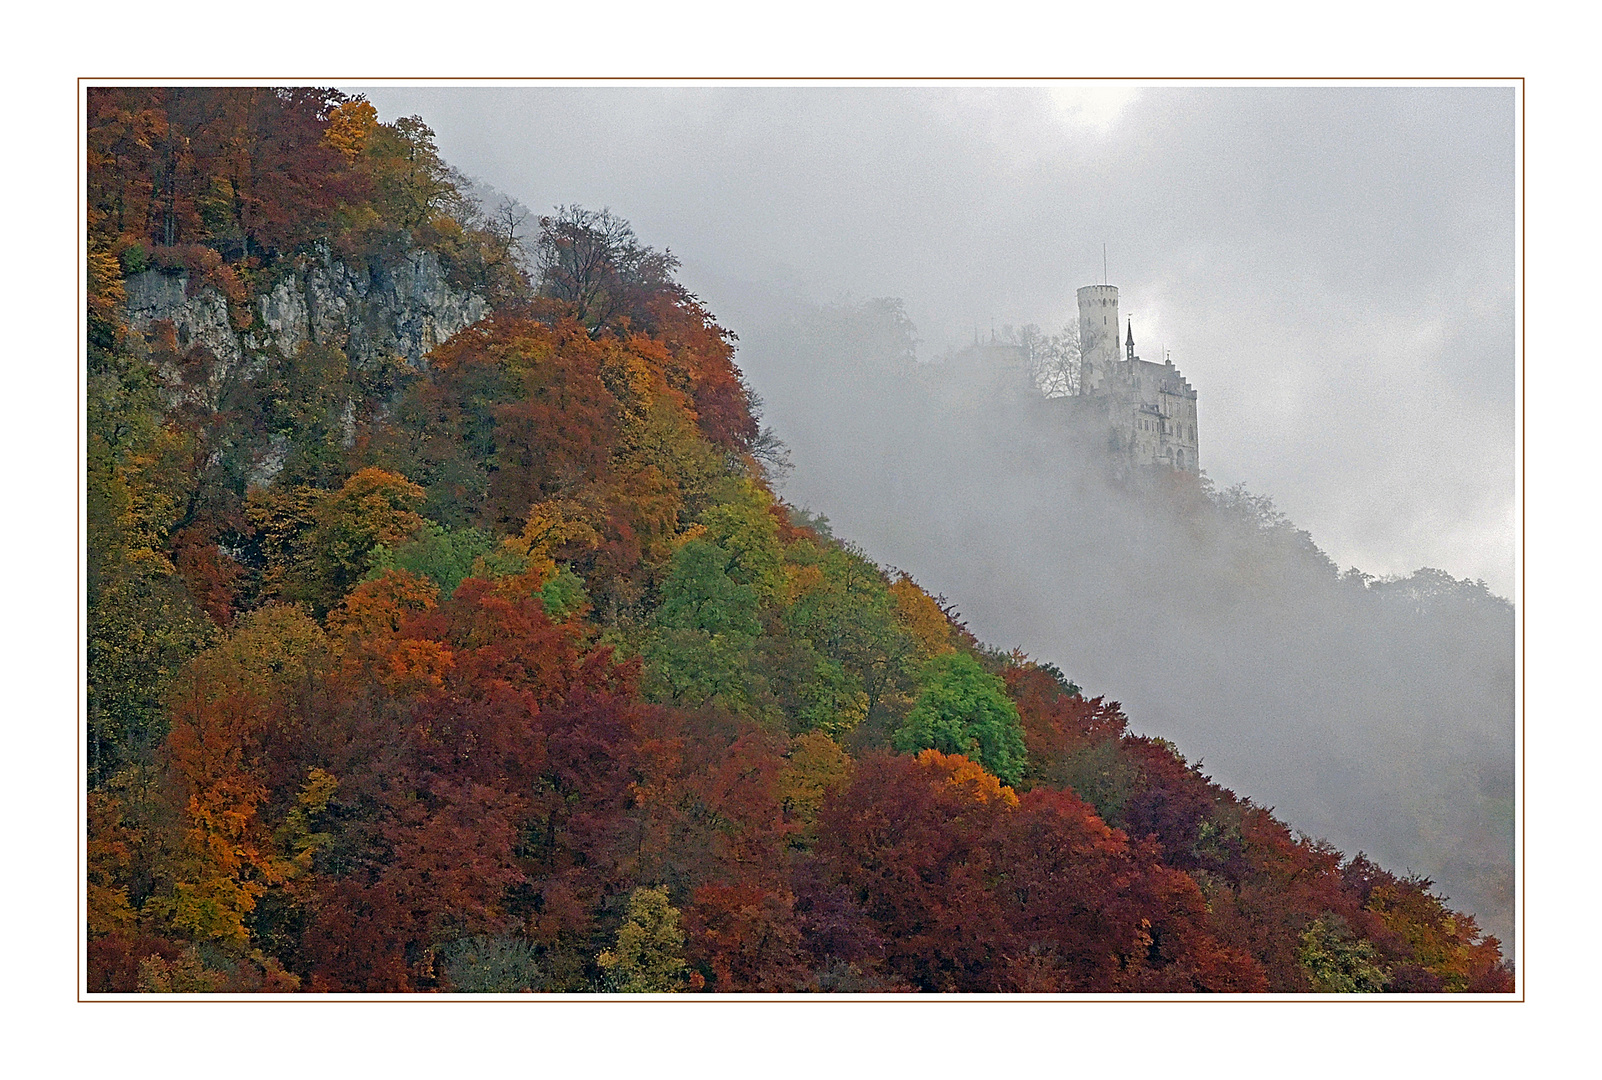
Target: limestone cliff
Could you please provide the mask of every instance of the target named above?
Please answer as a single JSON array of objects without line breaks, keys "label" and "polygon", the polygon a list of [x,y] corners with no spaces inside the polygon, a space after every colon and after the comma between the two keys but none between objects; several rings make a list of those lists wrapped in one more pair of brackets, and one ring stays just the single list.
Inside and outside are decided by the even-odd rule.
[{"label": "limestone cliff", "polygon": [[172,321],[182,347],[198,344],[208,349],[221,364],[233,366],[269,348],[290,356],[306,341],[342,347],[354,363],[369,362],[382,356],[397,355],[420,367],[429,350],[489,312],[483,297],[450,286],[435,253],[415,249],[389,267],[358,271],[342,264],[325,249],[304,259],[255,302],[259,318],[246,331],[236,333],[230,322],[226,297],[209,284],[190,290],[190,274],[152,270],[130,277],[126,283],[129,325],[146,333],[160,320]]},{"label": "limestone cliff", "polygon": [[[175,349],[159,367],[170,407],[183,404],[215,412],[223,407],[231,388],[259,377],[273,362],[296,358],[310,345],[338,348],[355,369],[400,359],[414,367],[427,367],[427,353],[457,332],[486,316],[491,309],[483,296],[452,286],[435,252],[416,248],[387,265],[352,269],[323,247],[279,271],[272,285],[231,310],[229,300],[216,286],[186,271],[151,270],[130,276],[125,283],[128,326],[153,342],[170,323]],[[249,478],[252,483],[268,483],[283,464],[283,440],[276,437],[256,452]],[[348,419],[356,404],[349,401],[345,411]]]}]

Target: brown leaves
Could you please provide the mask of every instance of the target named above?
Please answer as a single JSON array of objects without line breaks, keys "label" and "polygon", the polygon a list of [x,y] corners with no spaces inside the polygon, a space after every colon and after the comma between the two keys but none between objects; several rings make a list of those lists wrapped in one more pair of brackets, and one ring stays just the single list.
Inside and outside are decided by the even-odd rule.
[{"label": "brown leaves", "polygon": [[1018,707],[1032,772],[1037,775],[1050,770],[1054,760],[1086,745],[1121,736],[1125,730],[1126,721],[1117,703],[1068,693],[1051,673],[1033,663],[1009,666],[1003,671],[1008,693]]},{"label": "brown leaves", "polygon": [[1208,934],[1201,896],[1188,877],[1162,867],[1151,850],[1128,842],[1070,793],[1037,789],[1020,798],[962,758],[931,753],[917,759],[877,757],[864,759],[850,788],[823,812],[819,851],[835,876],[853,890],[884,938],[887,968],[924,990],[997,991],[1241,988],[1260,984],[1261,974],[1249,957],[1222,947]]}]

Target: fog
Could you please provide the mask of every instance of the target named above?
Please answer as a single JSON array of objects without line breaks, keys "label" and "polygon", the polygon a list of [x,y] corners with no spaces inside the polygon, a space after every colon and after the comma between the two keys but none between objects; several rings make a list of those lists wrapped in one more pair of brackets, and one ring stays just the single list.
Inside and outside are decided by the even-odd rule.
[{"label": "fog", "polygon": [[1271,806],[1293,826],[1401,870],[1422,872],[1509,941],[1512,901],[1513,623],[1511,607],[1470,589],[1430,599],[1344,580],[1289,525],[1249,526],[1250,503],[1221,508],[1190,493],[1105,476],[1098,442],[1009,376],[948,360],[962,346],[1027,323],[1055,333],[1074,318],[1074,289],[1104,278],[1117,285],[1146,358],[1168,353],[1199,393],[1201,466],[1220,489],[1244,480],[1342,567],[1398,576],[1429,565],[1511,596],[1514,577],[1514,98],[1510,89],[1131,88],[1069,83],[1057,88],[368,89],[383,118],[421,113],[455,166],[532,206],[608,206],[684,261],[682,278],[740,338],[739,360],[794,464],[780,488],[788,500],[828,515],[837,533],[950,599],[982,640],[1057,663],[1089,692],[1122,700],[1137,730],[1169,738],[1220,781]]},{"label": "fog", "polygon": [[892,306],[867,302],[798,310],[780,325],[758,329],[770,410],[781,417],[796,468],[783,487],[789,500],[827,513],[834,531],[945,596],[982,641],[1056,663],[1086,690],[1123,702],[1136,731],[1166,738],[1221,783],[1268,806],[1297,829],[1397,870],[1423,873],[1511,946],[1513,826],[1513,610],[1485,589],[1431,574],[1388,585],[1338,571],[1307,535],[1248,492],[1206,493],[1192,478],[1108,469],[1105,429],[1075,422],[1065,400],[1047,401],[1005,363],[1006,351],[979,349],[938,364],[906,364],[905,326]]}]

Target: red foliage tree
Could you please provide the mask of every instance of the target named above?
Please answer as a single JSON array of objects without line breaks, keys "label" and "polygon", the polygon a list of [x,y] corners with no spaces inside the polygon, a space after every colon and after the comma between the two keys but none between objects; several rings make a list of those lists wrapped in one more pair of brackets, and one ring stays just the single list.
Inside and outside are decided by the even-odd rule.
[{"label": "red foliage tree", "polygon": [[1092,699],[1068,692],[1052,674],[1035,664],[1009,666],[1003,671],[1008,693],[1018,708],[1024,729],[1026,747],[1033,772],[1038,773],[1061,756],[1085,745],[1119,737],[1124,734],[1127,722],[1118,704],[1099,697]]},{"label": "red foliage tree", "polygon": [[1111,829],[1071,793],[1035,790],[1020,800],[964,759],[927,751],[916,759],[875,756],[862,761],[852,786],[823,811],[819,851],[834,876],[848,886],[885,939],[886,968],[919,989],[991,992],[1143,989],[1246,990],[1262,987],[1262,974],[1251,958],[1216,941],[1205,928],[1205,904],[1191,879],[1162,867],[1151,849],[1129,843],[1121,832]]}]

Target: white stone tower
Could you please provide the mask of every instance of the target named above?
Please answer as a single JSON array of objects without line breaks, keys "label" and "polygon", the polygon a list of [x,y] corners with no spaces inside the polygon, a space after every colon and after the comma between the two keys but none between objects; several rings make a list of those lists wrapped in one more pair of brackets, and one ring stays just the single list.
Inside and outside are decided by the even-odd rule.
[{"label": "white stone tower", "polygon": [[1111,452],[1135,467],[1162,467],[1195,474],[1199,472],[1199,444],[1195,390],[1166,356],[1161,364],[1141,359],[1136,353],[1132,325],[1126,324],[1124,341],[1120,342],[1118,289],[1102,283],[1078,288],[1081,357],[1079,399],[1081,414],[1097,416],[1109,426]]},{"label": "white stone tower", "polygon": [[1118,290],[1115,286],[1101,284],[1085,286],[1077,290],[1079,313],[1081,366],[1080,371],[1080,392],[1084,394],[1104,389],[1120,358]]}]

